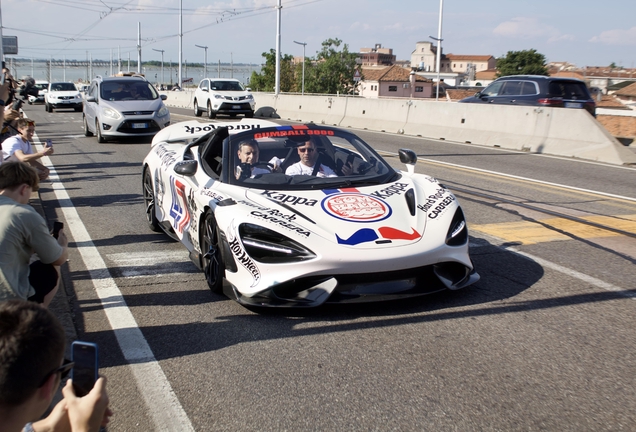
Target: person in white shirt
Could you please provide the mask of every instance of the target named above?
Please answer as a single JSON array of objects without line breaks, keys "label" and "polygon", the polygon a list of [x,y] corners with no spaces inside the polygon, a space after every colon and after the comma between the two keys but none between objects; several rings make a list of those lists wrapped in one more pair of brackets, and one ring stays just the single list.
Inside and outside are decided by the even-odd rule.
[{"label": "person in white shirt", "polygon": [[297,148],[300,161],[288,167],[285,172],[286,175],[305,175],[321,177],[337,177],[337,174],[329,167],[323,164],[316,165],[319,156],[315,145],[311,137],[307,141]]},{"label": "person in white shirt", "polygon": [[2,144],[3,161],[11,160],[23,162],[29,164],[36,169],[40,180],[46,179],[49,175],[49,169],[37,160],[53,153],[53,148],[45,146],[42,151],[34,152],[31,142],[35,131],[35,121],[23,118],[17,121],[17,127],[19,134],[6,139]]}]

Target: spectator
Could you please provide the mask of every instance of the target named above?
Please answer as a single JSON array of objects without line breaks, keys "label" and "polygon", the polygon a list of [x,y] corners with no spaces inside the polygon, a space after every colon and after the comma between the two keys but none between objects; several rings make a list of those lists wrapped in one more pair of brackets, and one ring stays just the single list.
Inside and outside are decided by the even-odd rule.
[{"label": "spectator", "polygon": [[[11,85],[10,81],[6,80],[6,73],[5,75],[5,83],[2,85],[0,85],[0,124],[4,123],[5,110],[5,106],[10,94],[10,89]],[[0,164],[2,164],[3,157],[0,157]],[[0,142],[0,148],[1,146],[1,140]]]},{"label": "spectator", "polygon": [[3,432],[34,431],[88,431],[97,432],[101,426],[106,426],[112,413],[108,408],[109,399],[105,388],[106,382],[104,378],[99,378],[91,392],[84,397],[78,398],[75,394],[70,379],[63,389],[64,399],[57,404],[49,416],[42,420],[37,421],[48,408],[58,388],[62,378],[71,370],[73,363],[63,361],[65,341],[64,329],[54,315],[40,305],[20,300],[12,300],[0,303],[0,418],[2,423],[0,427]]},{"label": "spectator", "polygon": [[[0,133],[0,144],[10,137],[19,134],[19,132],[17,129],[17,122],[19,118],[21,118],[20,112],[16,110],[11,108],[4,109],[4,120],[1,132]],[[4,157],[0,158],[3,159]]]},{"label": "spectator", "polygon": [[40,180],[47,179],[50,170],[37,160],[54,152],[52,147],[44,147],[42,151],[34,152],[31,142],[35,129],[35,121],[23,118],[16,121],[19,135],[13,136],[5,140],[2,145],[3,158],[5,162],[9,159],[28,163],[36,169]]},{"label": "spectator", "polygon": [[[68,241],[63,229],[59,233],[57,240],[50,235],[45,220],[28,204],[32,191],[38,191],[38,176],[34,169],[25,163],[12,161],[0,164],[0,301],[15,298],[34,301],[48,307],[59,286],[60,275],[59,268],[68,258]],[[39,259],[28,265],[34,252],[38,255]]]}]

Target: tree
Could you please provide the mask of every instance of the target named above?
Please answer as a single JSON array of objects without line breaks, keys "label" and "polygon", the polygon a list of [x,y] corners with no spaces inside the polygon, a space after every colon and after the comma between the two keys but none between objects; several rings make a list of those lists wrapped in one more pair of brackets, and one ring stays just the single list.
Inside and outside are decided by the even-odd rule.
[{"label": "tree", "polygon": [[348,52],[348,45],[344,43],[341,51],[336,50],[343,42],[339,39],[329,39],[323,41],[321,51],[317,53],[315,61],[312,61],[310,67],[305,69],[305,91],[311,93],[325,93],[329,94],[342,93],[349,93],[353,90],[355,83],[353,79],[355,71],[358,67],[356,63],[357,54]]},{"label": "tree", "polygon": [[506,56],[498,59],[497,62],[497,77],[512,75],[549,75],[546,65],[546,59],[544,55],[539,53],[536,50],[532,49],[531,50],[513,51],[509,51]]},{"label": "tree", "polygon": [[[269,92],[275,90],[276,52],[274,49],[270,49],[269,53],[262,53],[262,57],[264,57],[266,61],[261,73],[252,72],[250,79],[250,88],[255,91],[265,91]],[[285,92],[296,91],[294,72],[294,68],[292,64],[293,56],[287,54],[281,56],[280,67],[281,71],[280,88],[280,92]]]}]

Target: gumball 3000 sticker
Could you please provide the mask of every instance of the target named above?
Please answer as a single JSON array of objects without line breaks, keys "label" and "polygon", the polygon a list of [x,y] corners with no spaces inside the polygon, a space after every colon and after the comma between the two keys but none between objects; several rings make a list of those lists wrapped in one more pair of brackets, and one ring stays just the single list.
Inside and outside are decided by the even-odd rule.
[{"label": "gumball 3000 sticker", "polygon": [[387,218],[391,215],[392,211],[391,207],[386,203],[381,200],[371,196],[358,193],[341,193],[328,196],[322,202],[322,207],[325,212],[334,217],[343,220],[355,222],[375,222],[383,220]]}]

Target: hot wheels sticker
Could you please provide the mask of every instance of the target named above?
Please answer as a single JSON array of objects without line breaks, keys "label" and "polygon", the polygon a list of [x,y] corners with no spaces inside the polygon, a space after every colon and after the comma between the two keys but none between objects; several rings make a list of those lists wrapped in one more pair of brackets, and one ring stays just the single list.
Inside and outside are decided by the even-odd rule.
[{"label": "hot wheels sticker", "polygon": [[391,207],[386,203],[379,199],[372,196],[359,193],[340,193],[326,197],[321,204],[324,211],[335,218],[348,221],[365,223],[368,222],[377,222],[388,218],[392,213]]},{"label": "hot wheels sticker", "polygon": [[253,279],[252,287],[258,284],[261,278],[261,274],[258,267],[245,250],[237,235],[235,233],[236,231],[233,220],[226,232],[229,246],[232,253],[236,258],[237,261],[252,275]]}]

